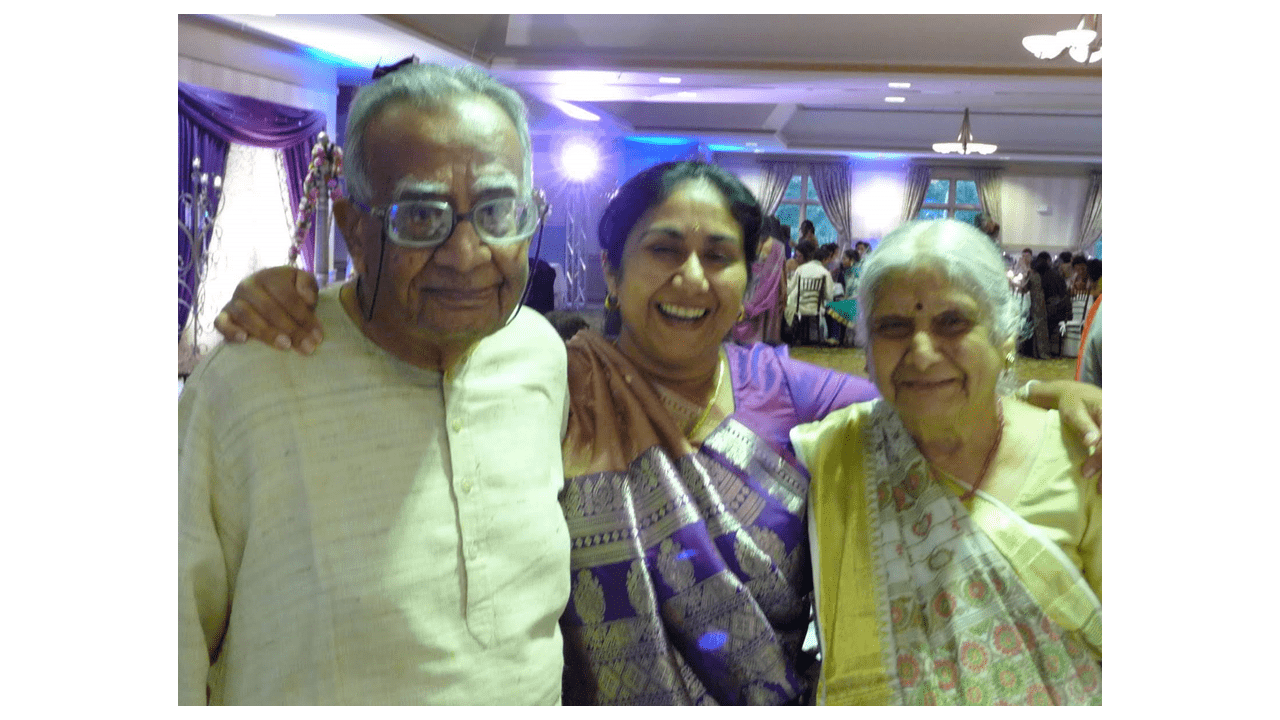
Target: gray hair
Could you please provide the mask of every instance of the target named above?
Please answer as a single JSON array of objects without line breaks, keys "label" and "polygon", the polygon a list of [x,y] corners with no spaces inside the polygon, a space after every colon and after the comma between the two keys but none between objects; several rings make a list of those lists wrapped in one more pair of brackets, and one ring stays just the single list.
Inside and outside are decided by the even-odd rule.
[{"label": "gray hair", "polygon": [[[885,281],[902,272],[923,268],[936,270],[954,287],[967,293],[978,303],[983,320],[991,327],[989,340],[996,349],[1018,337],[1022,319],[1008,282],[1005,265],[999,251],[991,242],[987,235],[968,223],[948,219],[908,222],[887,235],[863,264],[858,293],[858,336],[870,354],[868,326],[878,290]],[[1016,382],[1010,367],[1000,377],[996,389],[1003,394],[1013,391]]]},{"label": "gray hair", "polygon": [[367,125],[392,103],[402,103],[428,111],[441,108],[448,101],[461,96],[474,95],[490,99],[506,112],[517,130],[523,152],[523,181],[525,191],[532,188],[532,154],[525,102],[515,91],[499,83],[481,70],[468,66],[453,68],[430,64],[407,65],[385,75],[376,82],[361,89],[349,108],[344,151],[347,192],[357,201],[372,203],[373,189],[368,177],[365,133]]}]

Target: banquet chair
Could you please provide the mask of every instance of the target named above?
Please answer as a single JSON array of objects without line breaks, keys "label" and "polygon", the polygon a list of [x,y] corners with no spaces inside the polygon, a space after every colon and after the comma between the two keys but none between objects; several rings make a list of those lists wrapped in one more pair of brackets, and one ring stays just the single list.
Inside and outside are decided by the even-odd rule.
[{"label": "banquet chair", "polygon": [[816,315],[799,315],[798,325],[801,329],[799,339],[800,343],[823,343],[825,339],[825,324],[822,319],[826,301],[830,300],[825,295],[825,287],[824,278],[820,277],[799,277],[798,294],[799,305],[816,304],[818,311]]}]

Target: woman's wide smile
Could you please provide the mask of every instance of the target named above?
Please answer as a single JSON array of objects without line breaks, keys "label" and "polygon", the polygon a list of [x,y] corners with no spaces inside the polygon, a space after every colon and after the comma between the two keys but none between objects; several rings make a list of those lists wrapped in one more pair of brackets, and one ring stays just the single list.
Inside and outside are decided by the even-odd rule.
[{"label": "woman's wide smile", "polygon": [[692,326],[711,315],[711,310],[705,307],[691,306],[669,303],[656,303],[655,305],[660,315],[669,320],[685,325]]}]

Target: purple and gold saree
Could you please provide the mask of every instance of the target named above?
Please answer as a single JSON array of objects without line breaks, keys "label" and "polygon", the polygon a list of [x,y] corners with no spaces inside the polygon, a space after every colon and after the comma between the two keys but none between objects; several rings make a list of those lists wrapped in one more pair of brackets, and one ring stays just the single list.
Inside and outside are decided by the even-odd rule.
[{"label": "purple and gold saree", "polygon": [[769,346],[724,346],[722,360],[728,376],[712,413],[684,428],[667,392],[649,382],[616,348],[594,332],[580,331],[568,345],[571,411],[565,447],[566,486],[561,498],[571,537],[572,591],[561,625],[566,641],[565,704],[784,704],[804,701],[808,691],[801,645],[809,624],[812,590],[805,519],[808,477],[790,451],[787,433],[796,424],[819,419],[835,408],[875,396],[875,389],[866,381],[794,361]]}]

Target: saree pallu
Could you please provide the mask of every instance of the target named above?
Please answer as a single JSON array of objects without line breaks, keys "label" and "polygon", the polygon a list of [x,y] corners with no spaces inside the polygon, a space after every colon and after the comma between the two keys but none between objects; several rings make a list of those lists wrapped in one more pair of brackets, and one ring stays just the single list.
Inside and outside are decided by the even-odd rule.
[{"label": "saree pallu", "polygon": [[825,310],[827,317],[832,319],[840,326],[841,330],[839,337],[843,346],[850,347],[855,346],[856,323],[857,319],[857,297],[846,296],[845,298],[828,303]]},{"label": "saree pallu", "polygon": [[1032,331],[1030,339],[1025,342],[1023,352],[1030,357],[1040,359],[1046,359],[1052,356],[1052,349],[1045,296],[1040,274],[1032,270],[1028,276],[1027,291],[1030,301],[1030,312],[1029,321]]},{"label": "saree pallu", "polygon": [[624,356],[596,334],[582,330],[570,344],[571,415],[565,444],[566,484],[561,498],[571,537],[572,595],[560,622],[566,643],[564,704],[635,705],[706,704],[787,704],[802,700],[807,688],[800,649],[809,623],[811,585],[804,515],[807,476],[792,457],[732,417],[724,418],[695,449],[662,405],[657,393]]},{"label": "saree pallu", "polygon": [[752,278],[745,296],[743,307],[744,319],[733,327],[732,334],[734,341],[744,345],[763,342],[775,345],[781,343],[781,325],[783,309],[783,268],[785,261],[782,242],[775,239],[767,256],[756,261],[752,267]]},{"label": "saree pallu", "polygon": [[810,527],[823,664],[816,697],[823,704],[944,704],[948,705],[1101,704],[1101,603],[1059,548],[993,497],[979,491],[968,511],[954,489],[936,480],[890,406],[874,401],[834,413],[824,422],[798,428],[791,434],[798,452],[811,470]]}]

